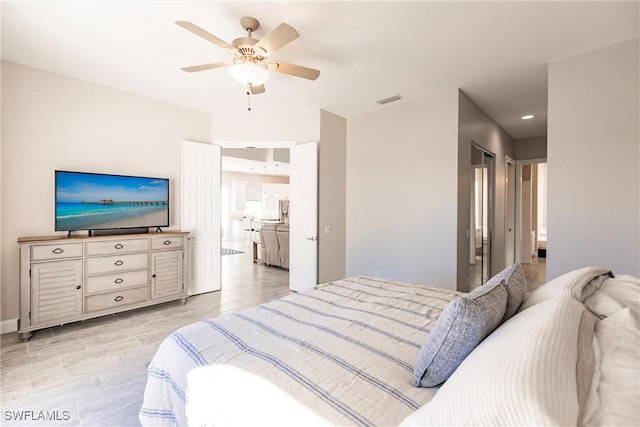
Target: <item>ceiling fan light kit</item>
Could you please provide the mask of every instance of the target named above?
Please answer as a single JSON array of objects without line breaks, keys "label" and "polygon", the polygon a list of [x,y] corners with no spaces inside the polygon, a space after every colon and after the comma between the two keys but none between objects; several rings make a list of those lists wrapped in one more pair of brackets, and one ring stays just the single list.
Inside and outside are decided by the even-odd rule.
[{"label": "ceiling fan light kit", "polygon": [[256,85],[261,85],[269,79],[270,75],[266,68],[259,64],[255,64],[248,61],[235,64],[229,68],[230,75],[238,82],[242,84],[251,86]]},{"label": "ceiling fan light kit", "polygon": [[[264,93],[266,90],[264,84],[270,77],[269,69],[281,73],[310,80],[314,80],[319,77],[320,71],[310,68],[278,61],[269,61],[269,55],[299,37],[299,33],[290,25],[282,23],[259,40],[252,38],[252,33],[261,25],[256,18],[246,16],[241,18],[240,22],[243,29],[247,31],[247,36],[238,38],[230,44],[209,33],[191,22],[185,21],[176,21],[177,25],[210,42],[223,49],[231,51],[234,55],[232,61],[228,61],[205,64],[181,68],[187,72],[195,72],[219,68],[228,67],[232,78],[247,87],[247,95]],[[249,110],[251,110],[249,97]]]}]

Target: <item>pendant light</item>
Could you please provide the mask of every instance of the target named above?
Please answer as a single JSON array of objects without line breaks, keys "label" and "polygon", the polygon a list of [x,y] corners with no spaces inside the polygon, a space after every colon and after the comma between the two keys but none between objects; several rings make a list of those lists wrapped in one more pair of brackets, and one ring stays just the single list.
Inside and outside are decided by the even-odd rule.
[{"label": "pendant light", "polygon": [[263,189],[263,200],[266,196],[266,167],[268,166],[264,165],[263,168],[263,181],[262,185]]},{"label": "pendant light", "polygon": [[275,198],[278,199],[279,199],[280,196],[278,190],[278,166],[276,162],[275,169],[275,177],[276,181],[275,188]]}]

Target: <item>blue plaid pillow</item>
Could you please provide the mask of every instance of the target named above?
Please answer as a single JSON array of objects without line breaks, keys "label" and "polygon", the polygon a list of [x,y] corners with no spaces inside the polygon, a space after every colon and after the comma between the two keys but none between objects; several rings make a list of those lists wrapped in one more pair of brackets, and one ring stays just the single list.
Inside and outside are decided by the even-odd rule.
[{"label": "blue plaid pillow", "polygon": [[433,387],[441,384],[446,381],[471,351],[500,324],[505,312],[507,301],[507,292],[502,281],[495,283],[488,283],[463,296],[455,299],[445,307],[419,353],[414,369],[412,385],[419,387]]}]

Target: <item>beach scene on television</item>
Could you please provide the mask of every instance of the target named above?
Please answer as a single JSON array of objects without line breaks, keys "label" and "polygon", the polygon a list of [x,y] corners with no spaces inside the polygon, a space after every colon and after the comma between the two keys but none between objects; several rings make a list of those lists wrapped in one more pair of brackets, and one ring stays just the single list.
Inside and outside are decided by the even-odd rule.
[{"label": "beach scene on television", "polygon": [[168,226],[169,220],[169,181],[166,179],[56,171],[56,231],[141,227],[155,227]]}]

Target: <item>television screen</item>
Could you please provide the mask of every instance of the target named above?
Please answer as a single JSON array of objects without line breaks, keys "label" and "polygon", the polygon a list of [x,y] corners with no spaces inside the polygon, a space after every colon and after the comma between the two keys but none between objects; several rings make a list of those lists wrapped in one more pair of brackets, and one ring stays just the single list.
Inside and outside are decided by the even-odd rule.
[{"label": "television screen", "polygon": [[169,179],[159,178],[62,171],[55,171],[55,231],[95,230],[152,227],[169,227]]}]

